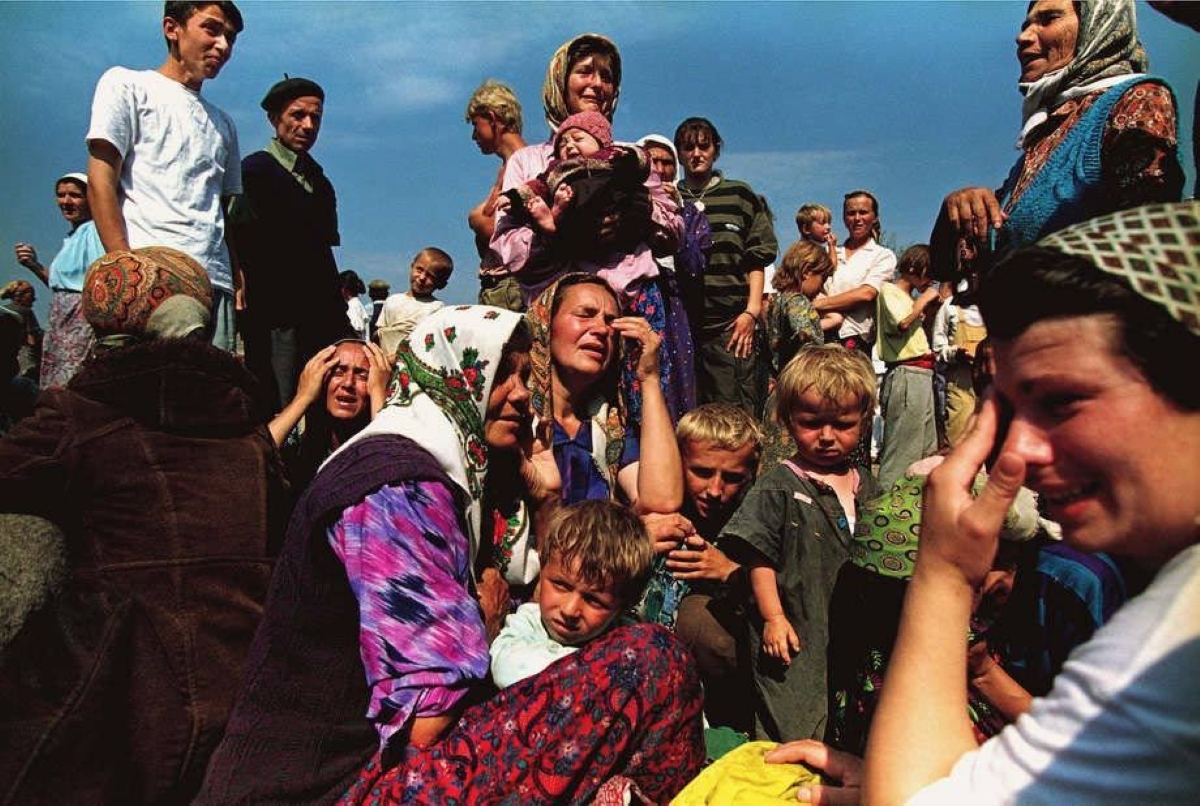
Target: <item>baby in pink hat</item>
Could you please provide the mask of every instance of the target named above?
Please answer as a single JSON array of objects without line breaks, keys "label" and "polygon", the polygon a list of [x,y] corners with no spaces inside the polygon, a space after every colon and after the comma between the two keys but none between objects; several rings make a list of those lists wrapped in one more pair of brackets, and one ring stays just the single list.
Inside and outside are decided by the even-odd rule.
[{"label": "baby in pink hat", "polygon": [[[567,117],[556,131],[554,143],[555,156],[544,173],[525,184],[507,191],[497,204],[498,210],[510,206],[515,210],[523,210],[530,226],[536,227],[545,235],[557,235],[578,258],[595,251],[600,221],[605,213],[630,193],[646,193],[643,184],[649,172],[648,158],[642,149],[631,145],[614,145],[609,121],[599,112],[585,111]],[[618,234],[620,242],[642,240],[645,232]],[[606,248],[614,248],[614,243],[606,242]]]}]

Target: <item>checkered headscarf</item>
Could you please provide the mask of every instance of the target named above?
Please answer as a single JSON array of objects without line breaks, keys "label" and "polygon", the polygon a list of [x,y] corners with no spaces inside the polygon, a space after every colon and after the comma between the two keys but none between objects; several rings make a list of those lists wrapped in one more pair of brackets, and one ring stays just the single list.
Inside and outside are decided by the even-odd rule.
[{"label": "checkered headscarf", "polygon": [[1200,336],[1200,201],[1143,206],[1088,220],[1054,233],[1040,240],[1039,245],[1086,259],[1103,271],[1124,278],[1137,293],[1161,306],[1194,334]]}]

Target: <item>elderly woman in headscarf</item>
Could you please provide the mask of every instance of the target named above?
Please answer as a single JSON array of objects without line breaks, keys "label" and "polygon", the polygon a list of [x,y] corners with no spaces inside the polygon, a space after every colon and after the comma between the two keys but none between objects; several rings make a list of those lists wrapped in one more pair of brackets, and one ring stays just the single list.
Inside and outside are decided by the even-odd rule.
[{"label": "elderly woman in headscarf", "polygon": [[16,802],[187,803],[199,787],[209,757],[220,738],[266,594],[273,554],[288,514],[279,456],[257,410],[253,378],[235,358],[205,340],[212,295],[208,273],[188,255],[168,248],[150,247],[106,254],[87,271],[81,305],[100,342],[67,386],[44,390],[35,413],[0,441],[0,511],[48,518],[65,533],[66,575],[58,595],[29,619],[0,659],[0,774],[6,798]]},{"label": "elderly woman in headscarf", "polygon": [[1152,202],[1179,201],[1184,177],[1177,152],[1176,105],[1171,88],[1162,79],[1146,74],[1148,59],[1137,35],[1134,0],[1098,0],[1080,3],[1067,0],[1040,0],[1030,3],[1017,40],[1023,124],[1017,144],[1022,153],[999,191],[981,187],[964,188],[947,195],[933,238],[935,274],[951,277],[956,236],[963,234],[983,240],[994,229],[996,249],[1002,252],[1034,242],[1045,235],[1091,217]]},{"label": "elderly woman in headscarf", "polygon": [[272,584],[270,605],[258,635],[236,711],[211,767],[200,802],[331,802],[353,785],[347,800],[447,803],[517,794],[522,802],[589,798],[610,776],[625,775],[656,801],[671,796],[702,761],[697,683],[685,650],[660,629],[644,624],[615,630],[564,661],[488,700],[489,659],[484,615],[477,600],[477,553],[492,533],[488,509],[498,485],[527,497],[536,515],[557,502],[559,482],[547,455],[531,453],[529,333],[519,314],[485,306],[443,308],[420,322],[399,350],[387,403],[375,420],[327,461],[297,506]]},{"label": "elderly woman in headscarf", "polygon": [[[675,199],[667,192],[655,171],[650,171],[645,181],[645,194],[623,194],[618,204],[595,223],[597,245],[579,255],[579,244],[561,244],[533,227],[522,225],[522,217],[511,209],[497,217],[490,253],[482,273],[517,277],[527,306],[553,279],[569,271],[619,271],[620,275],[641,277],[628,286],[622,302],[623,312],[644,317],[663,338],[660,347],[660,373],[669,396],[668,408],[676,418],[686,411],[686,403],[675,398],[676,355],[683,351],[669,325],[653,256],[673,254],[679,242],[683,226]],[[568,117],[586,111],[596,111],[613,121],[621,84],[621,58],[614,42],[598,34],[582,34],[559,46],[548,67],[543,88],[543,104],[552,139],[520,149],[507,161],[501,192],[516,188],[544,173],[553,158],[553,135]],[[640,420],[640,400],[633,388],[636,374],[633,364],[627,364],[621,373],[632,421]],[[604,244],[619,242],[622,230],[647,230],[650,234],[634,248],[605,249]]]}]

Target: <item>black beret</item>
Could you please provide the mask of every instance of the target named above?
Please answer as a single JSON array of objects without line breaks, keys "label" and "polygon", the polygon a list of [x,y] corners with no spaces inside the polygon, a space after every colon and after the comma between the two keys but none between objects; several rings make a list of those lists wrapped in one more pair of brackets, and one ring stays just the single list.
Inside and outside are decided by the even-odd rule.
[{"label": "black beret", "polygon": [[299,97],[314,96],[324,101],[325,95],[323,89],[316,83],[306,78],[287,78],[273,85],[261,101],[261,107],[270,114],[281,112],[290,102]]}]

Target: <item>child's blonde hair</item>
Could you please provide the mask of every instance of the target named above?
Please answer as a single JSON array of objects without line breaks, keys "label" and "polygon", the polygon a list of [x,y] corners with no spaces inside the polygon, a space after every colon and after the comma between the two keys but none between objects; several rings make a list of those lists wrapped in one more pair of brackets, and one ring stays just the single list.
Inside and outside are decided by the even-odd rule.
[{"label": "child's blonde hair", "polygon": [[798,291],[803,280],[811,274],[827,275],[834,269],[827,250],[809,240],[801,239],[792,244],[786,252],[777,268],[772,282],[776,292],[785,292]]},{"label": "child's blonde hair", "polygon": [[650,538],[640,518],[629,508],[607,500],[585,500],[565,507],[553,516],[542,552],[543,566],[554,559],[567,568],[575,567],[580,578],[589,585],[614,587],[623,604],[628,605],[639,600],[651,573],[654,553]]},{"label": "child's blonde hair", "polygon": [[503,124],[511,131],[519,135],[522,131],[522,112],[520,103],[512,89],[505,84],[493,79],[487,79],[474,91],[467,105],[465,116],[467,122],[471,122],[473,117],[486,117],[492,114],[496,121]]},{"label": "child's blonde hair", "polygon": [[873,413],[876,402],[876,377],[870,361],[861,351],[848,349],[836,342],[802,349],[785,367],[779,376],[776,391],[776,415],[780,423],[788,423],[790,413],[799,406],[801,396],[812,390],[829,408],[839,406],[848,398],[854,398],[865,421]]},{"label": "child's blonde hair", "polygon": [[707,403],[684,414],[676,428],[676,438],[682,449],[687,441],[705,442],[720,450],[736,451],[752,443],[756,456],[761,446],[762,433],[759,425],[751,415],[744,410],[729,404],[717,403]]},{"label": "child's blonde hair", "polygon": [[817,203],[808,203],[801,206],[798,210],[795,216],[795,221],[799,232],[803,235],[806,227],[809,227],[819,219],[832,223],[832,213],[831,209],[824,205]]}]

